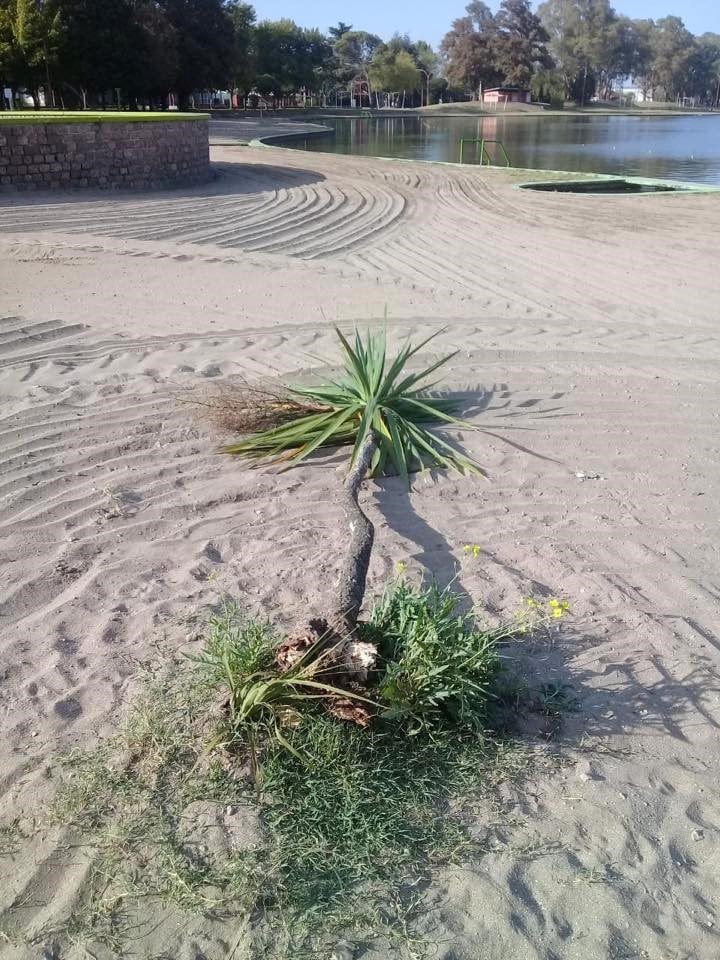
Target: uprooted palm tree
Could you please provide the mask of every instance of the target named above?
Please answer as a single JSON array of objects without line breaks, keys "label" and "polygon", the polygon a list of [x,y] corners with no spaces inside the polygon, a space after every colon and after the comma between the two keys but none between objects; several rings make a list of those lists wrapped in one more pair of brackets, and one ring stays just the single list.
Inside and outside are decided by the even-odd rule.
[{"label": "uprooted palm tree", "polygon": [[296,645],[297,654],[319,639],[330,636],[345,670],[362,678],[374,661],[375,648],[358,640],[357,627],[374,539],[374,526],[359,506],[358,498],[363,479],[394,469],[408,483],[410,471],[431,466],[457,470],[464,474],[484,474],[481,466],[446,440],[429,431],[424,424],[445,423],[454,426],[472,426],[454,416],[452,399],[431,393],[436,384],[428,379],[456,354],[447,355],[418,372],[408,372],[408,361],[437,336],[437,332],[413,347],[408,341],[392,361],[387,356],[386,330],[361,336],[356,330],[353,344],[336,328],[344,355],[344,376],[325,385],[289,387],[279,392],[257,387],[244,386],[226,395],[222,406],[225,425],[236,424],[248,436],[223,448],[225,452],[289,468],[324,447],[352,446],[349,470],[340,497],[349,532],[348,548],[343,561],[332,609],[321,619],[313,621],[303,637],[289,642]]}]

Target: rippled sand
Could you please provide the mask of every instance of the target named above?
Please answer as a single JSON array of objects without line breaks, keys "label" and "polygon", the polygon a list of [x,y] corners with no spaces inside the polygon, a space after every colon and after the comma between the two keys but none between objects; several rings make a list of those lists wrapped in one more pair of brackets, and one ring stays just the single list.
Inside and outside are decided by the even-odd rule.
[{"label": "rippled sand", "polygon": [[[489,853],[470,868],[437,874],[428,890],[427,933],[439,941],[437,957],[482,960],[630,957],[712,960],[720,954],[720,803],[718,785],[720,702],[720,562],[717,521],[720,443],[717,233],[720,195],[586,197],[522,193],[518,173],[224,146],[213,148],[220,178],[205,189],[142,196],[3,197],[0,204],[0,827],[19,819],[24,832],[41,829],[20,851],[0,846],[1,923],[40,938],[33,947],[0,943],[1,956],[38,958],[50,931],[73,911],[87,875],[87,861],[41,822],[56,780],[58,753],[113,730],[131,698],[138,665],[154,653],[194,643],[186,622],[228,589],[252,608],[289,618],[331,589],[340,543],[334,496],[341,459],[276,475],[254,472],[216,454],[218,438],[177,399],[224,376],[298,377],[337,357],[332,325],[379,320],[387,310],[392,341],[445,327],[433,350],[460,349],[448,370],[449,387],[475,390],[476,422],[491,432],[464,433],[463,442],[490,472],[490,484],[444,476],[418,479],[409,495],[394,478],[368,486],[366,501],[379,530],[370,588],[377,589],[399,560],[448,580],[460,565],[459,584],[477,604],[510,613],[533,590],[569,598],[575,617],[556,643],[527,658],[537,678],[573,683],[582,703],[560,740],[566,766],[505,797],[505,810],[476,826]],[[227,957],[223,924],[168,916],[133,943],[131,956]],[[462,550],[467,541],[482,545],[482,557],[470,562]]]}]

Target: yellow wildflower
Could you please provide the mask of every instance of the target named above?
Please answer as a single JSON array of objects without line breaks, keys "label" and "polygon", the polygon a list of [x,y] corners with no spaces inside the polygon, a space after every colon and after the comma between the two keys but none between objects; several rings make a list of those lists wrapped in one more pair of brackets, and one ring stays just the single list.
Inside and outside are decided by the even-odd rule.
[{"label": "yellow wildflower", "polygon": [[569,602],[564,600],[559,600],[556,598],[552,598],[548,602],[553,618],[561,618],[569,609]]}]

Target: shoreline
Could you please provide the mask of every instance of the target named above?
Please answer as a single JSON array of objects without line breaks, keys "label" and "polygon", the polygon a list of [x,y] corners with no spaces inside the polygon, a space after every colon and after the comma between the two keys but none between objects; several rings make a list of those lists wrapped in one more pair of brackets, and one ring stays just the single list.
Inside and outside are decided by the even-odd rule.
[{"label": "shoreline", "polygon": [[560,109],[528,106],[524,109],[492,110],[478,107],[474,109],[459,104],[457,109],[450,109],[450,105],[433,105],[420,108],[357,108],[353,109],[321,108],[301,108],[255,109],[209,110],[211,118],[217,120],[237,118],[249,119],[264,115],[282,119],[303,118],[309,121],[325,119],[374,119],[407,117],[444,118],[470,118],[507,116],[533,118],[571,116],[617,116],[640,117],[718,116],[720,111],[711,109],[679,108],[649,108],[571,107]]},{"label": "shoreline", "polygon": [[[246,130],[247,136],[234,139],[219,137],[219,132],[211,127],[210,134],[211,144],[226,146],[238,145],[261,149],[270,147],[283,148],[285,142],[300,139],[334,137],[334,128],[296,121],[286,122],[253,118],[252,120],[226,119],[226,123],[233,123],[237,126],[253,123]],[[713,193],[720,190],[720,185],[658,177],[625,176],[621,173],[603,173],[554,169],[514,167],[506,168],[493,166],[492,169],[508,169],[527,176],[530,181],[536,181],[539,174],[549,181],[582,179],[603,181],[621,179],[629,183],[650,186],[667,186],[678,192]],[[311,156],[320,153],[327,156],[341,156],[380,160],[390,162],[458,167],[465,166],[481,166],[477,164],[461,164],[455,161],[432,160],[421,158],[388,157],[326,151],[307,151]]]}]

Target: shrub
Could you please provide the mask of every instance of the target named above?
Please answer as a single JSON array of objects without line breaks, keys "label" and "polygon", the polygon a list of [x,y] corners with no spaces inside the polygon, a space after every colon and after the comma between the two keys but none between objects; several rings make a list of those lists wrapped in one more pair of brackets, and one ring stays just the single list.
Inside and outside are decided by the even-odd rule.
[{"label": "shrub", "polygon": [[495,682],[502,668],[500,644],[518,634],[518,621],[495,628],[478,627],[472,612],[462,613],[459,609],[460,597],[449,588],[441,589],[436,585],[416,588],[400,580],[388,589],[373,610],[367,631],[378,645],[381,659],[378,695],[385,707],[384,714],[387,719],[407,721],[413,734],[422,729],[430,730],[448,722],[477,729],[485,724]]}]

